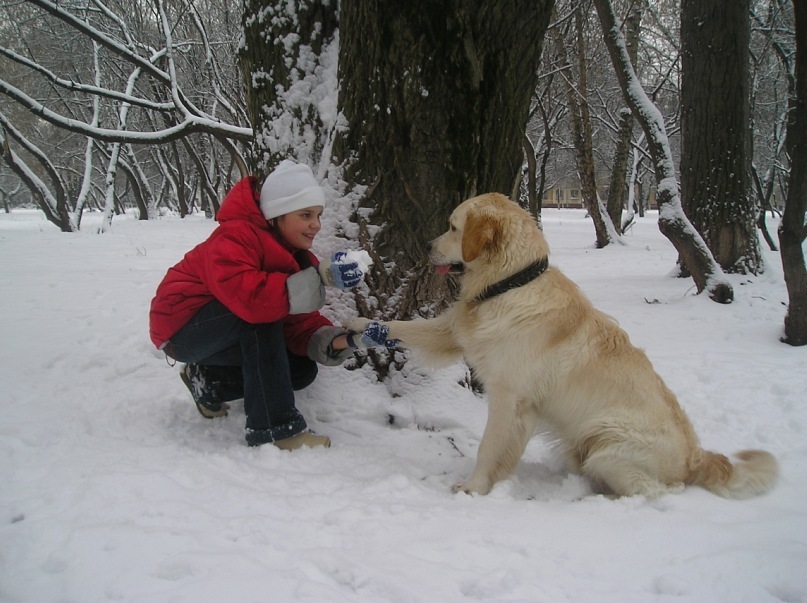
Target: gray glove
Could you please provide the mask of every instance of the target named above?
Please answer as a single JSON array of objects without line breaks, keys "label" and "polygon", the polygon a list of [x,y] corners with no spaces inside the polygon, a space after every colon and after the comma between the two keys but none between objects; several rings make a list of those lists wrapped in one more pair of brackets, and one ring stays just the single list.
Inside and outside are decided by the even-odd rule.
[{"label": "gray glove", "polygon": [[288,277],[286,283],[288,294],[290,307],[289,314],[301,314],[313,312],[323,307],[325,300],[325,287],[316,268],[310,267]]},{"label": "gray glove", "polygon": [[313,333],[309,341],[307,348],[307,354],[311,359],[320,364],[327,366],[337,366],[341,364],[354,353],[352,349],[348,348],[341,350],[334,350],[332,346],[333,340],[342,335],[346,334],[346,330],[336,327],[323,326]]}]

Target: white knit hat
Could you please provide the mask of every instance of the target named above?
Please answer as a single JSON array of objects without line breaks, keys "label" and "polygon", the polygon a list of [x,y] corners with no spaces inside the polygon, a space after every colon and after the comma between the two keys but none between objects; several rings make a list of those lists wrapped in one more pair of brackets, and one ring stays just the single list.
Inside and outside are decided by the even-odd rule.
[{"label": "white knit hat", "polygon": [[283,160],[266,178],[262,186],[260,197],[260,209],[267,220],[299,210],[314,206],[322,206],[325,202],[324,192],[315,178],[311,169],[306,164],[299,164],[289,160]]}]

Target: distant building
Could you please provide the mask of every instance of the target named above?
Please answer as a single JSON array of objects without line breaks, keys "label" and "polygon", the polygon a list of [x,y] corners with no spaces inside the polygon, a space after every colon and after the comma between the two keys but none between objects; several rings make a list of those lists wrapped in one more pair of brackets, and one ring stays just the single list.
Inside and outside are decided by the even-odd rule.
[{"label": "distant building", "polygon": [[[581,186],[579,181],[572,179],[559,182],[545,190],[542,199],[542,208],[584,208],[581,190]],[[646,194],[642,195],[642,185],[636,184],[635,199],[644,198],[645,208],[656,209],[656,203],[655,194],[656,190],[654,184]],[[600,198],[604,201],[608,198],[609,186],[599,186],[598,191]]]}]

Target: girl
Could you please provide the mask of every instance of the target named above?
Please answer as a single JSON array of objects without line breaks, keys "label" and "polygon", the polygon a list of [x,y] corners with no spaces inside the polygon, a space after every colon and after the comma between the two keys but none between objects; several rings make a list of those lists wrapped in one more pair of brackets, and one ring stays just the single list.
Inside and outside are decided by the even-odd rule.
[{"label": "girl", "polygon": [[310,250],[319,230],[325,196],[308,166],[285,160],[267,177],[259,191],[256,177],[241,179],[226,196],[216,218],[220,224],[209,238],[187,253],[183,259],[168,271],[151,302],[150,335],[154,344],[170,358],[186,363],[180,375],[192,395],[200,414],[207,418],[226,416],[229,401],[243,397],[246,417],[246,441],[251,447],[267,443],[289,450],[305,446],[330,446],[330,438],[308,431],[306,421],[296,408],[293,392],[310,384],[317,375],[317,364],[338,365],[352,355],[354,346],[386,345],[386,333],[370,329],[356,340],[317,311],[324,305],[324,284],[346,289],[358,286],[364,275],[356,262],[348,261],[344,252],[320,263]]}]

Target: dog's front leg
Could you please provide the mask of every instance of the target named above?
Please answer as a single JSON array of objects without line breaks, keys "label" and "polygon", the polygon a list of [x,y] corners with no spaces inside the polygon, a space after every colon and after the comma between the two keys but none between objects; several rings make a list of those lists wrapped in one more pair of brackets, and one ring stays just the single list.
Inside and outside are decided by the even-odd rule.
[{"label": "dog's front leg", "polygon": [[[461,358],[463,351],[453,336],[452,326],[453,316],[449,311],[435,318],[406,321],[394,320],[382,323],[389,327],[389,338],[393,340],[399,340],[404,346],[412,348],[420,352],[424,360],[435,366],[445,365]],[[345,321],[346,328],[355,332],[362,332],[372,320],[364,318],[353,318]]]},{"label": "dog's front leg", "polygon": [[505,391],[496,392],[495,388],[489,395],[488,418],[480,444],[475,467],[468,479],[455,485],[452,491],[457,492],[488,494],[494,484],[511,473],[519,461],[534,430],[538,420],[537,415],[528,404],[518,399],[515,395]]}]

